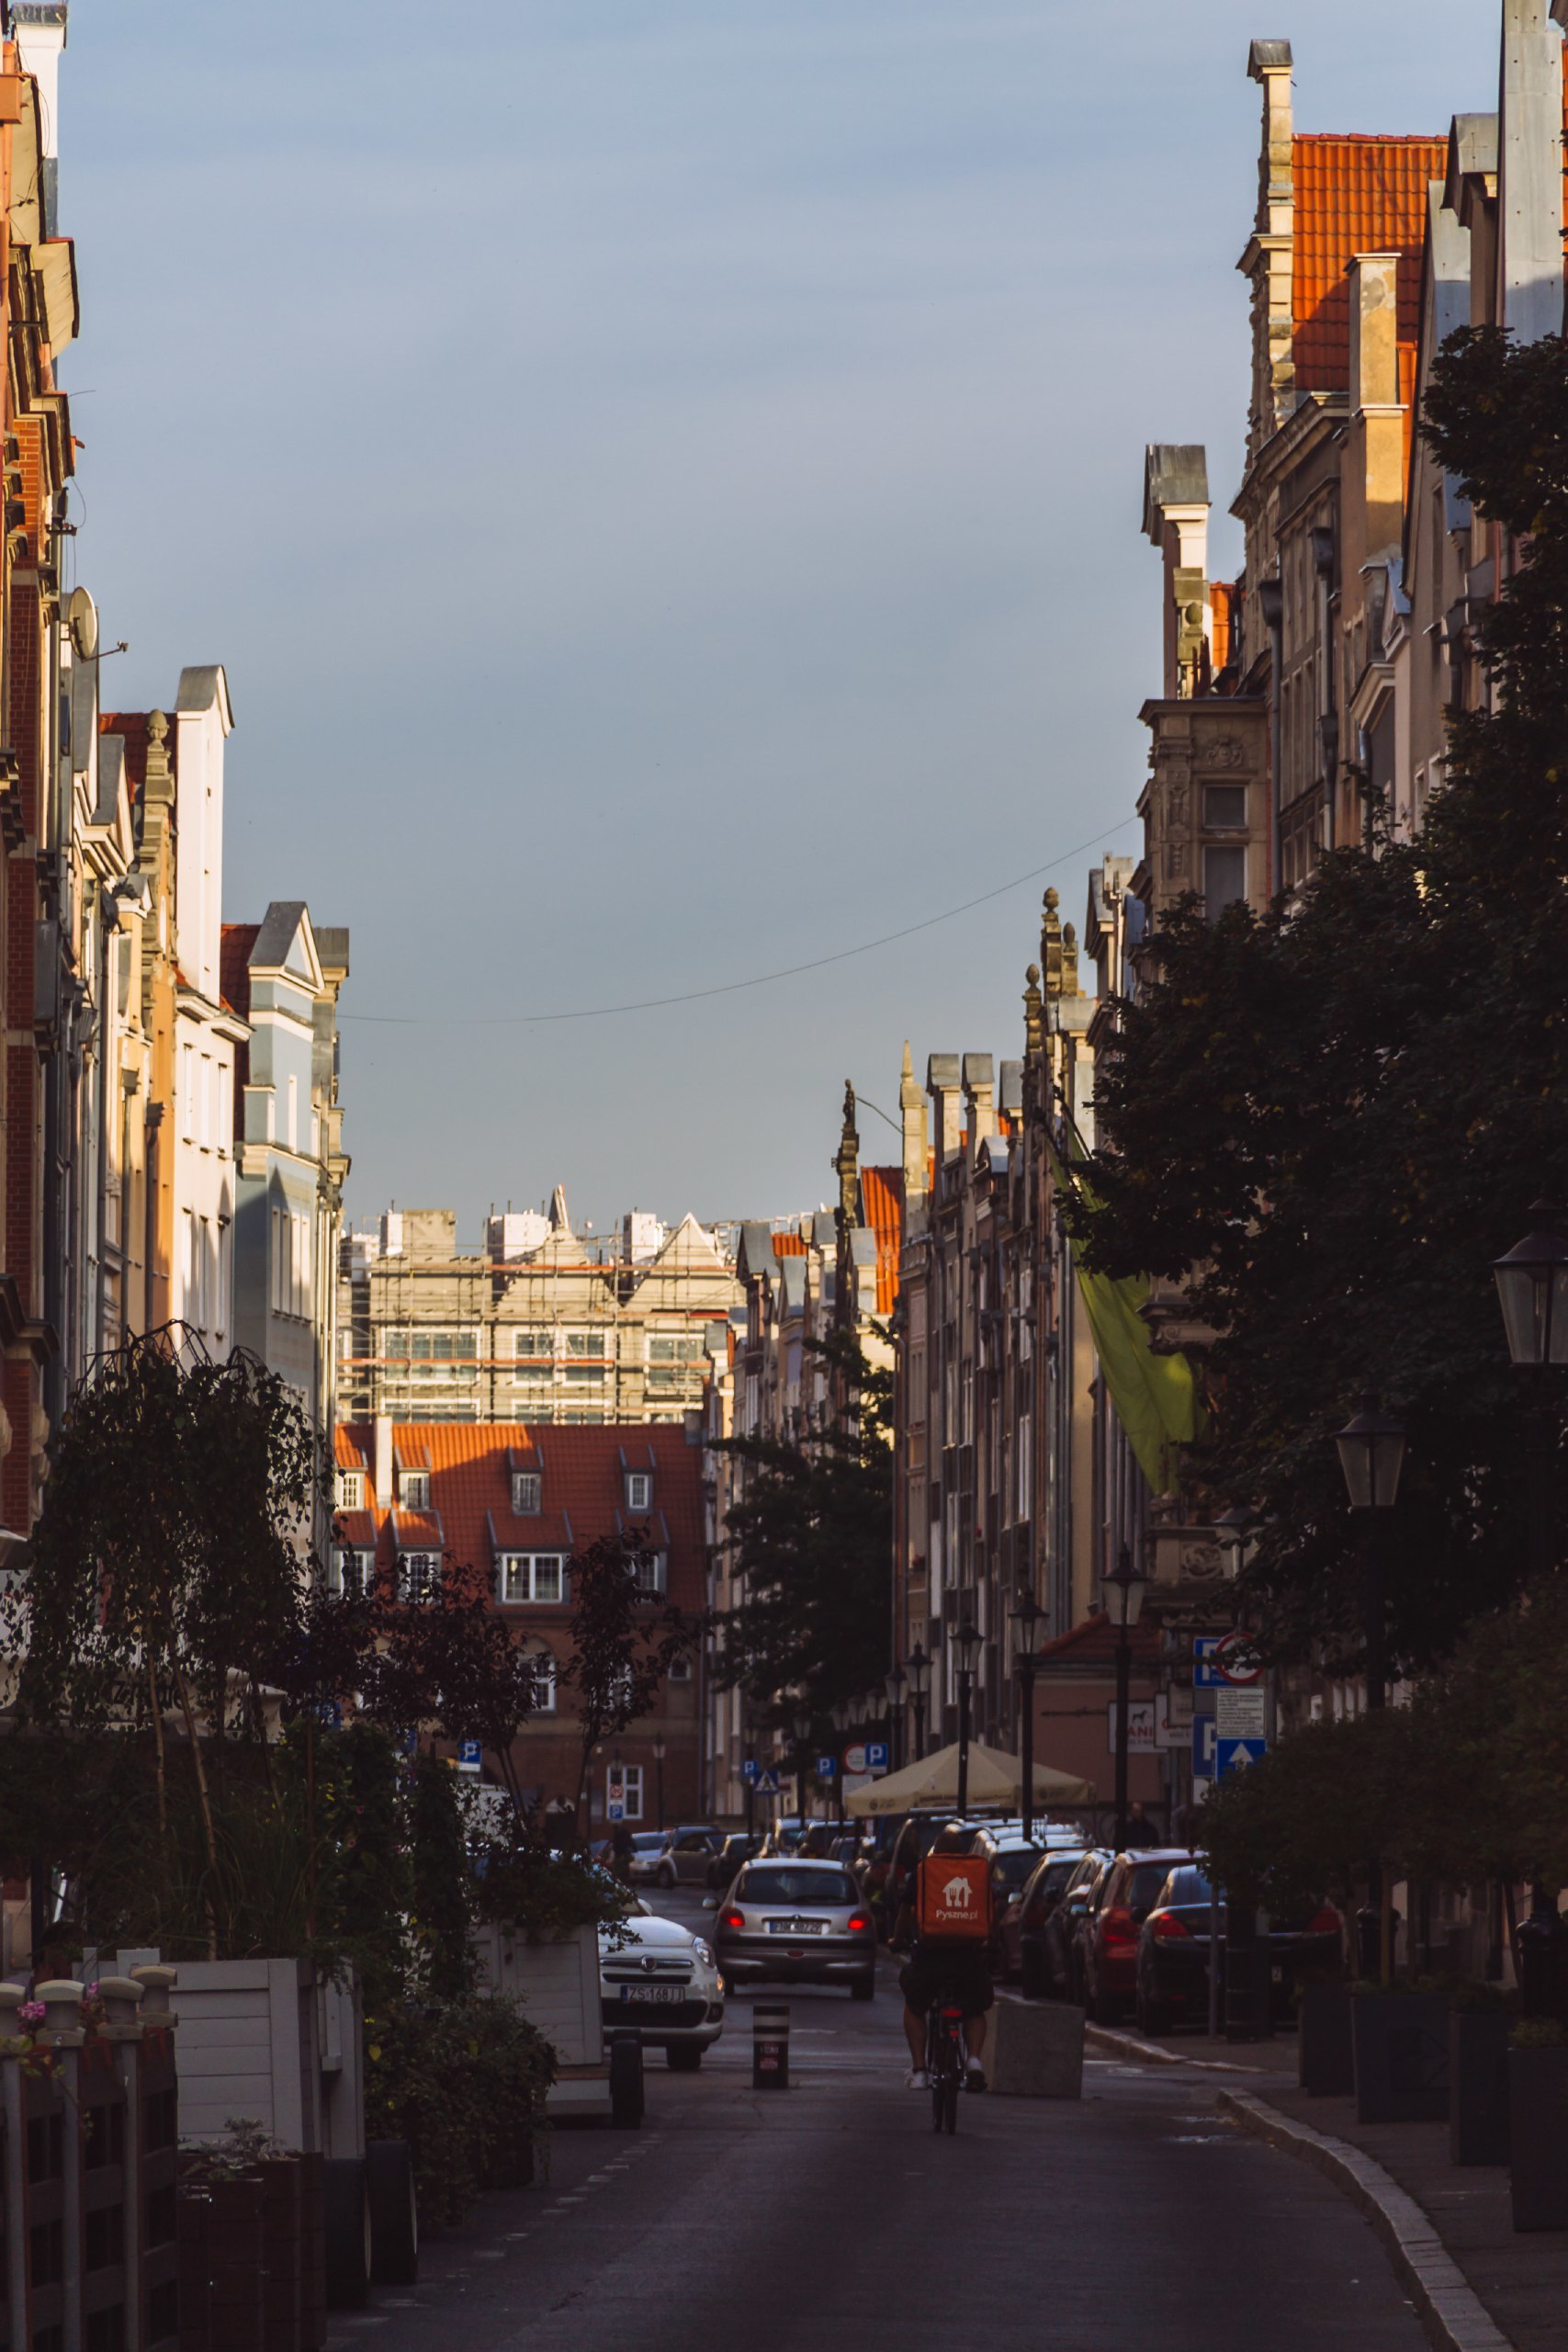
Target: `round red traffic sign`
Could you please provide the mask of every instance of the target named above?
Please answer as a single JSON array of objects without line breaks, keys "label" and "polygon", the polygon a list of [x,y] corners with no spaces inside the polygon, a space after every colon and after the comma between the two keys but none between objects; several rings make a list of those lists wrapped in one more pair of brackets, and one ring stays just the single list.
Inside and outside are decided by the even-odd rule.
[{"label": "round red traffic sign", "polygon": [[1230,1686],[1243,1688],[1257,1684],[1263,1678],[1264,1668],[1250,1635],[1234,1630],[1221,1639],[1213,1654],[1213,1662],[1215,1669]]}]

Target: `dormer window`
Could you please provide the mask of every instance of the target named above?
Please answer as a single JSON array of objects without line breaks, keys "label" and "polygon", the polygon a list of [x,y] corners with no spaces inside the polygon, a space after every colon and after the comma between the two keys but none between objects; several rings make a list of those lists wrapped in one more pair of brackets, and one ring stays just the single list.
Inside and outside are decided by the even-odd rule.
[{"label": "dormer window", "polygon": [[359,1510],[365,1507],[365,1473],[357,1470],[341,1470],[338,1474],[338,1507],[347,1510]]},{"label": "dormer window", "polygon": [[426,1471],[405,1470],[400,1474],[400,1500],[404,1508],[412,1510],[427,1510],[430,1505],[430,1474]]},{"label": "dormer window", "polygon": [[542,1476],[536,1472],[513,1472],[512,1476],[512,1507],[513,1514],[519,1516],[538,1515],[542,1509]]},{"label": "dormer window", "polygon": [[650,1472],[627,1472],[625,1476],[625,1498],[626,1511],[635,1514],[646,1514],[652,1507],[652,1476]]}]

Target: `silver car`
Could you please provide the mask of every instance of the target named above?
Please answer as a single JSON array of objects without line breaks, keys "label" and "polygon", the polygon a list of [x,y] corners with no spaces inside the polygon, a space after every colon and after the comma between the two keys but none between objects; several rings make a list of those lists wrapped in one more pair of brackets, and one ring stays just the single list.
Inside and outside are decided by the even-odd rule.
[{"label": "silver car", "polygon": [[876,1939],[873,1917],[850,1872],[840,1862],[777,1857],[759,1858],[746,1864],[725,1897],[707,1901],[716,1910],[714,1942],[717,1962],[728,1984],[737,1984],[769,1980],[847,1984],[854,1998],[871,2001],[874,1993]]},{"label": "silver car", "polygon": [[602,1927],[599,1932],[601,1994],[605,2032],[636,2030],[643,2047],[663,2048],[672,2071],[696,2071],[705,2052],[723,2031],[723,1986],[709,1942],[671,1919],[636,1915]]}]

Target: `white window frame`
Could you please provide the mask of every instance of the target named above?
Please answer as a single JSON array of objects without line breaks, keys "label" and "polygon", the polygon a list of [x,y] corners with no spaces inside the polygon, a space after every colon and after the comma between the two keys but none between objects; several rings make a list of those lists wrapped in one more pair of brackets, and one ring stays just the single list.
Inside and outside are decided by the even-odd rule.
[{"label": "white window frame", "polygon": [[400,1554],[397,1564],[397,1589],[399,1600],[409,1605],[426,1605],[439,1598],[442,1560],[439,1551],[422,1549]]},{"label": "white window frame", "polygon": [[337,1475],[337,1500],[339,1509],[357,1510],[365,1508],[365,1474],[363,1470],[352,1469],[340,1469]]},{"label": "white window frame", "polygon": [[637,1594],[650,1599],[664,1597],[668,1589],[668,1562],[666,1554],[660,1551],[639,1555],[633,1565]]},{"label": "white window frame", "polygon": [[552,1715],[558,1711],[558,1662],[547,1645],[539,1645],[529,1648],[525,1654],[533,1666],[535,1692],[532,1713],[537,1715]]},{"label": "white window frame", "polygon": [[512,1476],[512,1509],[514,1516],[536,1516],[542,1513],[542,1475],[538,1472],[514,1472]]},{"label": "white window frame", "polygon": [[653,1502],[653,1478],[650,1471],[627,1471],[625,1475],[625,1490],[626,1509],[631,1513],[645,1515],[651,1510]]},{"label": "white window frame", "polygon": [[400,1472],[399,1478],[400,1505],[410,1510],[427,1511],[430,1507],[430,1471],[423,1469],[412,1469]]},{"label": "white window frame", "polygon": [[[334,1544],[330,1548],[326,1569],[326,1590],[329,1597],[335,1599],[344,1598],[351,1581],[356,1596],[363,1593],[374,1577],[374,1553],[367,1549],[351,1545]],[[353,1562],[352,1580],[346,1572]]]},{"label": "white window frame", "polygon": [[[502,1604],[508,1606],[563,1606],[569,1599],[569,1574],[567,1555],[558,1551],[547,1553],[507,1552],[500,1556],[500,1584]],[[539,1590],[541,1569],[554,1572],[558,1589],[554,1593]]]},{"label": "white window frame", "polygon": [[[624,1818],[627,1823],[639,1822],[644,1818],[643,1768],[639,1765],[624,1764],[619,1770],[619,1777],[623,1784]],[[605,1819],[609,1817],[610,1767],[606,1767],[605,1782]]]}]

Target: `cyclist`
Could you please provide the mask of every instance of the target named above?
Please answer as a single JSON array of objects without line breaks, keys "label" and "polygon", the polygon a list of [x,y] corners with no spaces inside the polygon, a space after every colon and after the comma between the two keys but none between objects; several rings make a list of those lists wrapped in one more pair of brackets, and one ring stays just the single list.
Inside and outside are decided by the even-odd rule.
[{"label": "cyclist", "polygon": [[[908,1881],[892,1940],[895,1950],[910,1943],[909,1957],[898,1979],[905,1998],[904,2027],[911,2061],[906,2086],[921,2091],[929,2087],[926,2061],[927,2015],[939,1996],[946,1996],[964,2008],[968,2089],[983,2092],[987,2086],[981,2057],[987,2036],[988,2011],[995,2006],[990,1966],[990,1922],[988,1909],[973,1922],[973,1936],[964,1940],[920,1937],[915,1911],[919,1865]],[[961,1823],[950,1822],[935,1838],[927,1858],[965,1854],[969,1834]]]}]

